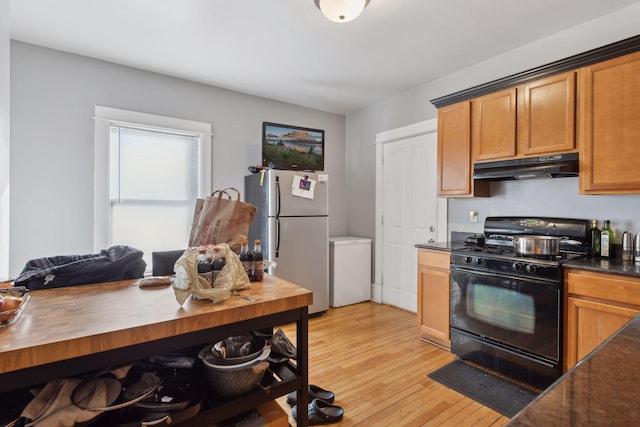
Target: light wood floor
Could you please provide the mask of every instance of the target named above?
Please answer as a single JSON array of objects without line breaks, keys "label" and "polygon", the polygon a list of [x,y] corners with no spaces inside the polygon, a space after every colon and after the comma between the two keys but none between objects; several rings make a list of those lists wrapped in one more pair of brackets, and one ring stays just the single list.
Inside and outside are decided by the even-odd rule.
[{"label": "light wood floor", "polygon": [[[309,383],[336,392],[336,404],[344,408],[345,414],[342,421],[332,426],[502,426],[510,419],[428,378],[427,374],[456,359],[453,354],[420,340],[417,328],[415,314],[390,306],[367,302],[329,310],[327,314],[309,319]],[[283,326],[284,333],[295,343],[295,325]],[[277,401],[290,415],[291,409],[283,397]],[[290,416],[289,423],[295,427],[295,420]]]}]

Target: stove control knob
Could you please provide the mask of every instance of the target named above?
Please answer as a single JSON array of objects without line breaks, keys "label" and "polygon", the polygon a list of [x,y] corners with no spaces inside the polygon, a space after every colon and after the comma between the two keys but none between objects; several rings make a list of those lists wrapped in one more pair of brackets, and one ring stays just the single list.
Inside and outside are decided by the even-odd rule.
[{"label": "stove control knob", "polygon": [[473,260],[473,258],[469,256],[464,257],[464,260],[463,260],[465,264],[471,264]]},{"label": "stove control knob", "polygon": [[478,265],[482,265],[484,264],[484,260],[481,258],[477,258],[476,260],[476,264]]},{"label": "stove control knob", "polygon": [[525,266],[527,267],[525,268],[528,273],[535,273],[537,269],[538,268],[534,265],[529,264]]},{"label": "stove control knob", "polygon": [[523,265],[522,264],[518,262],[514,262],[512,265],[512,269],[516,271],[521,271],[523,269]]}]

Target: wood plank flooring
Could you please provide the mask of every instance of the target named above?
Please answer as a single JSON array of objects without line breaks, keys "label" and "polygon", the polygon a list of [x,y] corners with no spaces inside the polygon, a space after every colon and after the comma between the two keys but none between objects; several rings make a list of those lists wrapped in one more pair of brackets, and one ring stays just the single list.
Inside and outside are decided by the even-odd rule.
[{"label": "wood plank flooring", "polygon": [[[428,378],[427,374],[456,359],[456,355],[420,340],[415,314],[390,306],[366,302],[329,310],[325,315],[309,319],[309,383],[336,392],[336,403],[345,409],[343,421],[331,425],[340,426],[502,426],[510,419]],[[287,336],[295,343],[295,325],[287,325],[282,328]],[[282,396],[277,402],[290,414],[291,408]],[[297,425],[291,415],[288,420],[292,426]]]}]

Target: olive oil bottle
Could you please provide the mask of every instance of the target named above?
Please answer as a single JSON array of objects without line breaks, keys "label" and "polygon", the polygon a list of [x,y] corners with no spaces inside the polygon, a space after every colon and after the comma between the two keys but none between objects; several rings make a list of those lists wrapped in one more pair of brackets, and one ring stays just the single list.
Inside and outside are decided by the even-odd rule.
[{"label": "olive oil bottle", "polygon": [[598,227],[598,220],[593,219],[592,222],[592,226],[590,231],[591,251],[591,256],[601,256],[601,231]]},{"label": "olive oil bottle", "polygon": [[613,233],[611,229],[609,220],[605,220],[603,228],[601,232],[601,257],[611,257],[611,248]]}]

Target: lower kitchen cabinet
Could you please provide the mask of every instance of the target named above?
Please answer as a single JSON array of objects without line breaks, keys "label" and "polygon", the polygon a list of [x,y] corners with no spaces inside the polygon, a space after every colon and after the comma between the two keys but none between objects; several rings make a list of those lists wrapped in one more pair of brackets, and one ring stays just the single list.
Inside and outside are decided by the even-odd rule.
[{"label": "lower kitchen cabinet", "polygon": [[418,301],[417,307],[418,327],[421,334],[420,338],[450,350],[450,309],[449,293],[450,263],[450,253],[445,251],[418,249],[418,281],[417,285]]},{"label": "lower kitchen cabinet", "polygon": [[637,314],[640,312],[640,279],[631,277],[578,270],[566,269],[564,281],[566,299],[565,316],[565,334],[564,371],[568,370],[575,365]]}]

